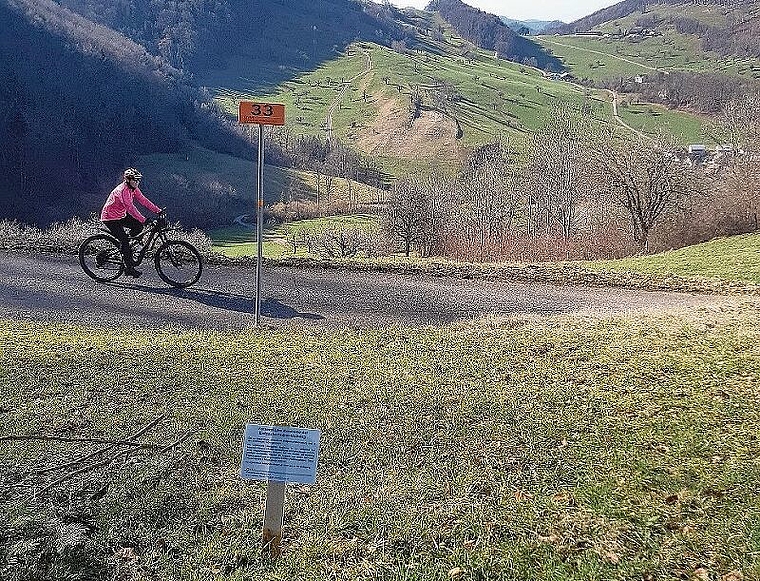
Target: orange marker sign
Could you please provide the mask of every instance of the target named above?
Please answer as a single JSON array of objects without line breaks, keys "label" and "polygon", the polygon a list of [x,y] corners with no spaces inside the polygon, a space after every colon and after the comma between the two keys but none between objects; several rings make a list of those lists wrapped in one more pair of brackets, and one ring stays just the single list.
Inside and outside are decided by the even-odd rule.
[{"label": "orange marker sign", "polygon": [[275,125],[285,125],[285,104],[262,103],[246,101],[239,102],[239,123],[244,124]]}]

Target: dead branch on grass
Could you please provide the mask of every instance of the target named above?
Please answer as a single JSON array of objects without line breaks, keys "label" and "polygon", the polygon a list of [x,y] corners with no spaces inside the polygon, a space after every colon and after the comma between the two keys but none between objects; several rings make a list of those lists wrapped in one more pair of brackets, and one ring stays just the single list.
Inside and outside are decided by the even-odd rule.
[{"label": "dead branch on grass", "polygon": [[[69,468],[96,456],[103,454],[111,450],[117,446],[117,444],[111,444],[110,446],[95,451],[62,465],[50,467],[33,472],[34,475],[39,475],[58,470]],[[165,418],[164,413],[155,419],[146,426],[126,439],[125,441],[132,441],[149,431]]]}]

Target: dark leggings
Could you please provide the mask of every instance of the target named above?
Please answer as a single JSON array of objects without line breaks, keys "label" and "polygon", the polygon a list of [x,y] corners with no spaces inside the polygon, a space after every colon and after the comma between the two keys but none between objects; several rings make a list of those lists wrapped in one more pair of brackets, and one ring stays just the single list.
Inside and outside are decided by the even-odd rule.
[{"label": "dark leggings", "polygon": [[[129,241],[129,236],[136,236],[143,230],[143,225],[137,219],[130,215],[118,220],[104,221],[103,223],[114,236],[119,240],[125,265],[129,269],[133,269],[135,265],[131,247]],[[129,228],[129,235],[124,228]]]}]

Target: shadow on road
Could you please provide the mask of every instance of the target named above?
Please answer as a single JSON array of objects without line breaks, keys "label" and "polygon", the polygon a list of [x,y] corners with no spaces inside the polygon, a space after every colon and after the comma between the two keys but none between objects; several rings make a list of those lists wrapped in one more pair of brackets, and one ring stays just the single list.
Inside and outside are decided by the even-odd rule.
[{"label": "shadow on road", "polygon": [[[255,303],[253,297],[203,289],[159,288],[140,284],[115,282],[110,285],[127,289],[131,289],[152,294],[172,296],[194,301],[215,308],[244,313],[255,313]],[[266,317],[280,319],[288,319],[301,318],[309,320],[324,320],[324,316],[310,313],[302,313],[274,298],[267,298],[261,302],[261,314]]]},{"label": "shadow on road", "polygon": [[301,318],[311,320],[324,320],[325,316],[309,313],[302,313],[291,307],[282,303],[279,299],[273,298],[267,298],[261,304],[261,314],[269,318],[288,319]]}]

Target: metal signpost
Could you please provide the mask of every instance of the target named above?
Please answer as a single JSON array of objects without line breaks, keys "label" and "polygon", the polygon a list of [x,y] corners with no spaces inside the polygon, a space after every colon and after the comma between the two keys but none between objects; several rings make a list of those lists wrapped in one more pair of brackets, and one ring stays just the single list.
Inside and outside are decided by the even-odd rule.
[{"label": "metal signpost", "polygon": [[267,492],[262,537],[263,546],[274,556],[279,556],[284,514],[285,483],[315,484],[320,438],[320,430],[290,427],[247,424],[243,442],[243,453],[240,473],[242,479],[263,481],[267,481]]},{"label": "metal signpost", "polygon": [[239,104],[239,124],[258,124],[258,157],[257,180],[257,255],[256,278],[255,325],[260,326],[261,288],[261,274],[263,254],[263,213],[264,205],[263,182],[264,153],[263,142],[263,125],[285,125],[285,104],[277,104],[242,101]]}]

